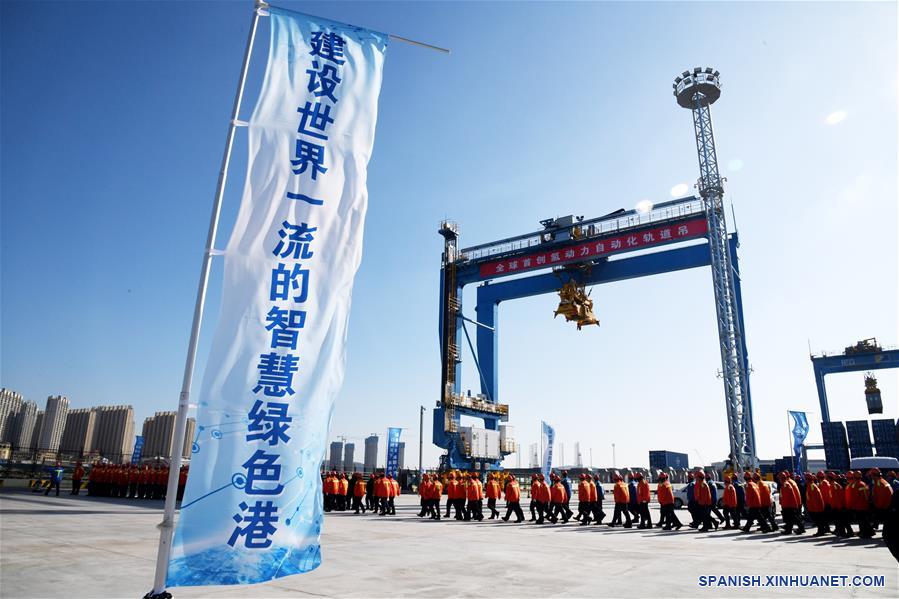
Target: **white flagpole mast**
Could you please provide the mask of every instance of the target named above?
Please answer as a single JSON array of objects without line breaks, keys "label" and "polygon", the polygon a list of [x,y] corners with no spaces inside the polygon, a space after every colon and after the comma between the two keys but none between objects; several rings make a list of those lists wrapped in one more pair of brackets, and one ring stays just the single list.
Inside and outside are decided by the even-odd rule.
[{"label": "white flagpole mast", "polygon": [[163,521],[158,525],[160,535],[153,589],[144,599],[167,598],[172,596],[164,591],[174,529],[174,514],[191,388],[200,329],[205,301],[212,255],[214,247],[235,132],[238,122],[239,113],[260,13],[268,4],[257,0],[254,8],[226,141],[202,263],[191,332],[176,420]]}]

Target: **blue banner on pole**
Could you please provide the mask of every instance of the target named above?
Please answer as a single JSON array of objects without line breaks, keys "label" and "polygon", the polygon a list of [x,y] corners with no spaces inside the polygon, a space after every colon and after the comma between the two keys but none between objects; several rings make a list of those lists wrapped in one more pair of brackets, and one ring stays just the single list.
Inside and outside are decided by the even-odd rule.
[{"label": "blue banner on pole", "polygon": [[144,442],[143,436],[136,436],[133,450],[132,454],[131,463],[133,465],[139,464],[142,454],[142,449]]},{"label": "blue banner on pole", "polygon": [[802,469],[801,458],[803,445],[809,431],[809,425],[807,420],[807,416],[805,412],[789,411],[789,415],[794,419],[794,425],[792,431],[794,441],[793,445],[794,461],[794,471],[802,474]]},{"label": "blue banner on pole", "polygon": [[554,428],[542,421],[542,435],[545,439],[544,446],[544,461],[542,471],[545,478],[549,481],[552,465],[553,450],[554,436]]},{"label": "blue banner on pole", "polygon": [[399,455],[399,445],[402,428],[389,428],[388,433],[388,442],[385,474],[396,478],[398,473]]},{"label": "blue banner on pole", "polygon": [[354,277],[361,260],[363,227],[367,205],[366,170],[373,146],[378,97],[388,36],[378,32],[265,6],[270,28],[269,56],[258,99],[247,125],[247,172],[242,199],[224,252],[222,291],[219,318],[197,402],[197,435],[192,450],[191,469],[171,547],[166,586],[250,584],[313,570],[321,564],[320,536],[323,520],[321,465],[335,400],[344,378],[346,333]]}]

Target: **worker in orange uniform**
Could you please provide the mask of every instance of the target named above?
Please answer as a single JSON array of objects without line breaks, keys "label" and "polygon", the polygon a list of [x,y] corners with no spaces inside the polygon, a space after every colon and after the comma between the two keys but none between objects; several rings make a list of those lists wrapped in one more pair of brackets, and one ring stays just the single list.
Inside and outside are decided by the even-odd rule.
[{"label": "worker in orange uniform", "polygon": [[549,504],[551,497],[551,492],[543,474],[537,473],[535,484],[532,484],[531,492],[535,502],[537,517],[536,524],[543,524],[549,517]]},{"label": "worker in orange uniform", "polygon": [[841,481],[834,472],[829,472],[827,476],[829,484],[831,497],[830,510],[831,520],[834,524],[834,531],[835,536],[843,538],[852,536],[852,532],[848,522],[848,515],[845,506],[845,494],[844,487],[845,481]]},{"label": "worker in orange uniform", "polygon": [[663,530],[672,530],[672,528],[679,530],[682,526],[674,511],[674,499],[673,490],[669,480],[668,474],[663,472],[659,476],[659,481],[657,487],[657,494],[661,512],[660,517],[660,521]]},{"label": "worker in orange uniform", "polygon": [[622,523],[622,514],[625,520],[623,525],[626,529],[632,527],[630,515],[628,511],[629,495],[628,487],[623,481],[621,475],[616,473],[613,478],[614,482],[613,492],[615,507],[612,520],[608,526],[613,527]]},{"label": "worker in orange uniform", "polygon": [[583,473],[579,475],[579,481],[577,489],[578,499],[578,512],[575,519],[581,522],[581,525],[588,525],[591,520],[590,516],[592,511],[591,500],[592,496],[589,483],[587,481],[587,475]]},{"label": "worker in orange uniform", "polygon": [[440,501],[443,491],[443,485],[439,477],[435,475],[431,480],[430,496],[430,500],[428,504],[429,512],[432,519],[440,521]]},{"label": "worker in orange uniform", "polygon": [[740,529],[744,532],[748,533],[754,523],[758,524],[762,532],[770,532],[767,518],[761,513],[762,509],[761,504],[761,494],[758,483],[753,478],[753,474],[748,472],[744,473],[745,489],[745,501],[748,512],[745,526]]},{"label": "worker in orange uniform", "polygon": [[822,517],[825,529],[825,533],[830,533],[830,525],[833,520],[831,512],[832,499],[831,495],[832,491],[831,483],[827,478],[824,472],[819,470],[815,476],[817,486],[821,492],[824,505],[824,510]]},{"label": "worker in orange uniform", "polygon": [[652,529],[652,524],[651,515],[648,507],[651,497],[651,493],[649,483],[645,479],[642,473],[638,472],[633,475],[636,481],[637,493],[638,512],[641,520],[637,528],[646,529]]},{"label": "worker in orange uniform", "polygon": [[388,475],[387,477],[389,484],[389,493],[388,504],[390,515],[396,515],[395,500],[401,493],[399,482],[392,475]]},{"label": "worker in orange uniform", "polygon": [[482,511],[483,503],[483,486],[477,473],[469,473],[466,487],[467,507],[467,512],[465,520],[473,520],[482,521],[484,518]]},{"label": "worker in orange uniform", "polygon": [[332,493],[331,488],[332,484],[331,477],[331,472],[325,472],[322,478],[323,507],[325,512],[332,512]]},{"label": "worker in orange uniform", "polygon": [[339,484],[337,497],[338,509],[341,511],[347,510],[350,506],[346,500],[349,492],[349,481],[347,478],[345,473],[341,473],[339,477]]},{"label": "worker in orange uniform", "polygon": [[177,494],[176,499],[179,501],[183,500],[187,480],[189,471],[189,465],[182,465],[179,472],[179,478]]},{"label": "worker in orange uniform", "polygon": [[561,517],[563,524],[569,521],[569,512],[566,508],[566,504],[568,500],[567,494],[564,486],[559,476],[553,474],[551,477],[552,484],[550,490],[550,519],[555,525]]},{"label": "worker in orange uniform", "polygon": [[780,474],[781,488],[780,497],[782,517],[784,522],[784,527],[781,533],[789,535],[795,526],[795,534],[804,534],[805,530],[802,522],[801,513],[802,504],[801,495],[798,485],[792,477],[791,473],[785,471]]},{"label": "worker in orange uniform", "polygon": [[426,473],[424,473],[420,484],[418,488],[418,492],[420,499],[420,512],[416,515],[420,518],[424,517],[429,511],[429,504],[431,497],[431,488],[432,484],[430,480],[430,476]]},{"label": "worker in orange uniform", "polygon": [[824,536],[827,532],[827,521],[825,517],[825,509],[826,505],[823,492],[815,476],[808,472],[804,474],[805,482],[805,506],[809,516],[818,529],[813,536],[819,537]]},{"label": "worker in orange uniform", "polygon": [[[463,477],[458,473],[451,473],[451,477],[447,487],[448,503],[452,505],[454,512],[454,520],[465,520],[465,497],[466,491]],[[447,519],[449,516],[449,508],[447,511]]]},{"label": "worker in orange uniform", "polygon": [[[714,523],[711,516],[712,502],[712,495],[708,484],[705,480],[705,472],[701,470],[694,474],[694,496],[699,516],[700,531],[709,531]],[[717,522],[715,521],[714,525],[717,530]]]},{"label": "worker in orange uniform", "polygon": [[501,486],[494,473],[489,473],[485,492],[487,499],[487,505],[491,512],[490,519],[495,519],[499,517],[499,512],[496,508],[496,503],[501,495]]},{"label": "worker in orange uniform", "polygon": [[846,489],[848,494],[847,499],[847,507],[849,507],[852,514],[853,518],[859,525],[859,530],[858,534],[859,538],[871,538],[875,535],[870,520],[870,491],[866,483],[862,479],[861,471],[854,471],[852,479]]},{"label": "worker in orange uniform", "polygon": [[377,502],[377,510],[378,515],[383,516],[387,514],[388,510],[388,482],[383,473],[379,473],[376,475],[375,486],[375,495]]},{"label": "worker in orange uniform", "polygon": [[531,474],[531,484],[529,490],[529,495],[530,499],[529,504],[530,518],[529,522],[535,522],[537,518],[536,509],[537,511],[537,502],[535,493],[537,492],[538,484],[538,474]]},{"label": "worker in orange uniform", "polygon": [[520,505],[520,488],[517,480],[514,476],[510,476],[505,486],[504,492],[506,503],[506,514],[502,519],[508,522],[513,513],[516,517],[516,523],[520,523],[524,521],[524,514]]},{"label": "worker in orange uniform", "polygon": [[[733,474],[726,474],[724,478],[725,486],[723,497],[724,515],[725,525],[724,530],[740,528],[740,515],[738,507],[738,501],[737,490],[733,483]],[[733,526],[731,523],[733,520]]]},{"label": "worker in orange uniform", "polygon": [[445,489],[447,494],[446,505],[446,509],[444,517],[448,519],[451,515],[451,509],[453,505],[453,499],[454,492],[452,488],[455,479],[454,473],[451,471],[446,474],[446,478]]},{"label": "worker in orange uniform", "polygon": [[761,515],[767,521],[769,532],[775,532],[779,530],[775,520],[775,507],[772,500],[771,489],[765,482],[761,480],[760,474],[757,472],[753,474],[753,481],[758,485],[761,507]]},{"label": "worker in orange uniform", "polygon": [[354,514],[366,513],[366,506],[362,499],[366,496],[367,489],[367,485],[361,473],[356,472],[353,476],[353,504]]},{"label": "worker in orange uniform", "polygon": [[873,510],[872,517],[873,528],[876,530],[880,525],[884,525],[888,519],[891,506],[893,499],[893,490],[891,486],[882,476],[879,468],[874,468],[868,471],[868,475],[872,483],[871,490],[871,498]]},{"label": "worker in orange uniform", "polygon": [[82,481],[84,474],[84,469],[81,461],[78,461],[73,471],[72,480],[72,488],[71,495],[79,495]]}]

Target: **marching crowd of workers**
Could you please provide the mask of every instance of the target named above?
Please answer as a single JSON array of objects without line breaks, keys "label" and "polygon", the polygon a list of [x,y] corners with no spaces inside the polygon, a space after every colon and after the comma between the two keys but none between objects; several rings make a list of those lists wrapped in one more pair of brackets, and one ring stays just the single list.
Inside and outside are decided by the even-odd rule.
[{"label": "marching crowd of workers", "polygon": [[[726,475],[720,502],[716,485],[708,481],[703,470],[689,474],[685,490],[690,520],[686,526],[703,531],[736,529],[749,533],[754,527],[763,533],[804,534],[809,520],[816,529],[814,536],[831,534],[841,537],[871,538],[899,503],[899,481],[894,470],[883,476],[878,468],[863,473],[859,471],[805,473],[802,477],[785,471],[776,475],[782,523],[777,525],[771,487],[763,481],[758,471]],[[417,516],[433,519],[452,518],[463,521],[494,519],[525,521],[525,513],[521,505],[522,492],[516,477],[501,472],[489,473],[484,483],[478,473],[453,471],[438,475],[423,474],[418,490],[421,508]],[[529,498],[530,521],[538,524],[568,522],[573,518],[583,525],[600,525],[608,515],[603,509],[605,492],[597,474],[579,474],[575,490],[566,470],[559,475],[551,473],[548,482],[542,474],[532,474]],[[612,484],[613,514],[607,525],[651,529],[654,525],[648,508],[654,491],[660,507],[660,519],[654,526],[667,530],[679,530],[684,525],[675,513],[675,492],[665,473],[660,473],[655,491],[640,472],[624,476],[615,473]],[[370,512],[384,516],[395,514],[394,498],[400,493],[399,483],[389,475],[378,473],[365,480],[359,472],[352,475],[329,472],[324,475],[324,511],[353,510],[355,514]],[[577,492],[577,514],[570,508],[573,492]],[[500,499],[505,499],[505,515],[496,507]],[[445,496],[445,512],[442,516],[441,501]],[[484,498],[489,514],[484,514]]]},{"label": "marching crowd of workers", "polygon": [[[166,499],[169,467],[165,465],[149,465],[93,464],[88,473],[81,462],[77,462],[72,472],[72,484],[71,495],[79,495],[84,485],[84,478],[87,473],[87,494],[93,496],[134,499]],[[58,463],[48,469],[49,481],[44,494],[48,495],[54,488],[58,497],[63,476],[63,467]],[[185,465],[180,468],[177,495],[177,499],[182,500],[189,467]]]}]

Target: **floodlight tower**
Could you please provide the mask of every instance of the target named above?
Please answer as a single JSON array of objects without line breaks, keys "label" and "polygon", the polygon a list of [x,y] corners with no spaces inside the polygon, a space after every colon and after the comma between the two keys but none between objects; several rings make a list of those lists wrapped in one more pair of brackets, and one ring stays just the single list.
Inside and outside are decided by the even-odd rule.
[{"label": "floodlight tower", "polygon": [[731,457],[734,468],[754,468],[758,465],[751,405],[748,390],[748,376],[738,311],[723,201],[723,183],[725,179],[720,176],[712,127],[710,107],[720,96],[719,72],[712,69],[695,67],[693,72],[685,71],[674,82],[674,95],[679,105],[692,111],[700,173],[697,185],[706,212],[712,274],[730,439]]}]

